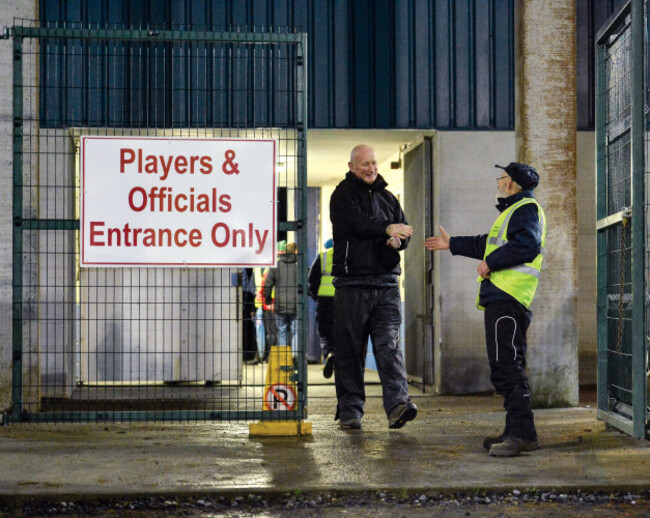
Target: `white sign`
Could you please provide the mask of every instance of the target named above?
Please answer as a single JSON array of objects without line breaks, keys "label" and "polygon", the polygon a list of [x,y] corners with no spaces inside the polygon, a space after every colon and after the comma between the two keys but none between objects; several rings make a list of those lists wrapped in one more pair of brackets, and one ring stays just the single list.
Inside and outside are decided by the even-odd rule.
[{"label": "white sign", "polygon": [[275,266],[276,230],[275,140],[270,139],[159,138],[151,137],[109,137],[83,136],[81,142],[81,266],[89,267],[96,266]]}]

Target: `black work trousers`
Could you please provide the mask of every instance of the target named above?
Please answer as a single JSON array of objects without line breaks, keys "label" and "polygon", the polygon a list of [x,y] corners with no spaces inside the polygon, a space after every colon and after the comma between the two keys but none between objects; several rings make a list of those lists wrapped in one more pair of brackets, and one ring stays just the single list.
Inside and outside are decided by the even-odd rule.
[{"label": "black work trousers", "polygon": [[401,305],[399,288],[373,288],[349,286],[336,288],[335,297],[334,341],[336,345],[334,360],[335,383],[338,403],[337,416],[343,419],[361,418],[364,413],[365,394],[364,377],[368,338],[372,340],[373,350],[382,387],[384,408],[387,415],[398,405],[409,401],[405,364],[399,346],[399,330],[401,322]]},{"label": "black work trousers", "polygon": [[515,300],[493,302],[486,305],[484,318],[487,352],[491,373],[491,381],[498,393],[504,396],[504,407],[506,411],[506,424],[504,433],[521,439],[536,440],[537,436],[531,406],[529,385],[526,373],[526,333],[532,319],[532,313]]}]

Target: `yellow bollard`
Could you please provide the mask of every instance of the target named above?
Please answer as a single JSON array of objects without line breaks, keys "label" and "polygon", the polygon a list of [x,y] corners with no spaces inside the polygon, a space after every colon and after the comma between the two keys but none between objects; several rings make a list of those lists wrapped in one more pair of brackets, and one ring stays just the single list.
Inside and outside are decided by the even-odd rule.
[{"label": "yellow bollard", "polygon": [[[294,379],[295,367],[291,350],[291,346],[277,346],[271,346],[267,368],[263,400],[263,409],[267,411],[278,412],[295,410],[297,406],[297,387]],[[312,429],[311,424],[304,421],[273,420],[261,421],[249,424],[249,436],[277,436],[300,435],[312,435]]]}]

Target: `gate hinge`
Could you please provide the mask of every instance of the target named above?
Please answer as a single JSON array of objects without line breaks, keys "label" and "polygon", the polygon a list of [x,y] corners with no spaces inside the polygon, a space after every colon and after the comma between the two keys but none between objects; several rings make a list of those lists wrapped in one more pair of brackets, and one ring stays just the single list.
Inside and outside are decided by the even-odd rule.
[{"label": "gate hinge", "polygon": [[14,126],[15,128],[19,128],[22,127],[23,123],[23,119],[19,117],[15,117],[13,121],[14,122]]},{"label": "gate hinge", "polygon": [[23,219],[22,217],[18,216],[14,218],[14,226],[17,227],[22,227]]},{"label": "gate hinge", "polygon": [[299,66],[303,66],[304,64],[304,60],[302,56],[297,56],[296,59],[296,65]]}]

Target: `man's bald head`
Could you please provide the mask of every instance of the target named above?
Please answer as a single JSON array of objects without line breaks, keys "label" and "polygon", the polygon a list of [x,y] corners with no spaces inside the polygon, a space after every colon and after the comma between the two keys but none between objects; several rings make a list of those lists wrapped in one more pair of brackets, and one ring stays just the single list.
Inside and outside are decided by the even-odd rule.
[{"label": "man's bald head", "polygon": [[378,171],[376,158],[374,149],[368,145],[362,144],[354,147],[351,152],[350,157],[349,168],[356,176],[367,184],[372,185],[377,178]]}]

